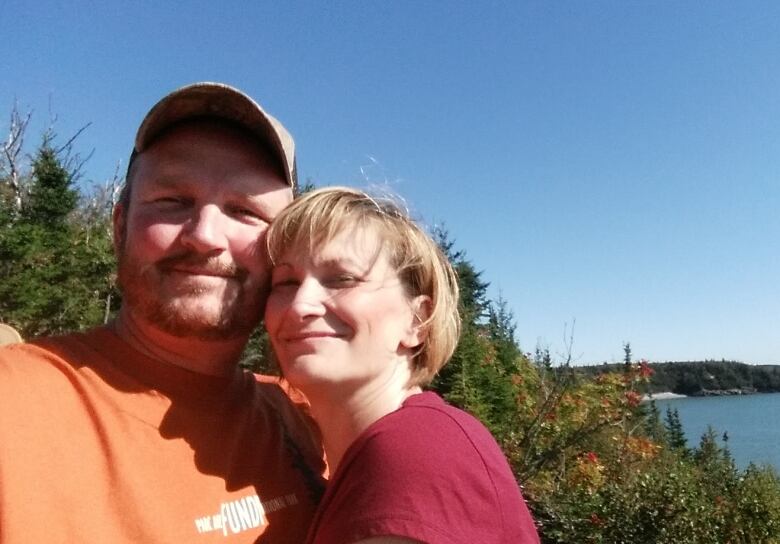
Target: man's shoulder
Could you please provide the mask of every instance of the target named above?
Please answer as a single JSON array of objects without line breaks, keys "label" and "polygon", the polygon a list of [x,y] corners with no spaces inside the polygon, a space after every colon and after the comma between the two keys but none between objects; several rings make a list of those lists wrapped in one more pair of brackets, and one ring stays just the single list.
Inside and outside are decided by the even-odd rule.
[{"label": "man's shoulder", "polygon": [[292,421],[296,423],[305,422],[306,429],[316,429],[310,414],[310,404],[304,395],[292,386],[283,378],[276,376],[254,374],[255,386],[257,392],[263,403],[274,413],[288,423]]},{"label": "man's shoulder", "polygon": [[322,438],[319,428],[311,415],[309,402],[305,395],[291,385],[282,377],[258,374],[254,374],[256,387],[261,397],[282,424],[291,432],[294,439],[311,444],[316,451],[316,456],[322,459],[322,452],[321,448]]},{"label": "man's shoulder", "polygon": [[48,368],[57,360],[62,358],[53,347],[61,343],[61,338],[57,337],[41,338],[29,342],[0,346],[0,371],[7,372],[39,372]]},{"label": "man's shoulder", "polygon": [[0,346],[0,383],[10,383],[16,380],[30,380],[60,377],[65,373],[74,372],[81,366],[85,364],[85,360],[94,357],[90,345],[94,340],[92,330],[85,333],[76,333],[59,336],[42,337],[23,343]]},{"label": "man's shoulder", "polygon": [[259,374],[253,374],[258,388],[275,400],[285,402],[290,402],[308,412],[309,403],[304,394],[293,386],[285,379],[279,376]]}]

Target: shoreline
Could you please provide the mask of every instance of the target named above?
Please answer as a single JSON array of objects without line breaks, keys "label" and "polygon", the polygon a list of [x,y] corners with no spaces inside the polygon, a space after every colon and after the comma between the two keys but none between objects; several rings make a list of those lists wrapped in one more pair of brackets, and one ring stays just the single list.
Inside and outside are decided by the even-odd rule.
[{"label": "shoreline", "polygon": [[660,392],[652,394],[645,395],[642,397],[642,401],[645,402],[653,400],[667,400],[672,399],[687,398],[687,395],[678,394],[671,392],[665,391],[667,392]]}]

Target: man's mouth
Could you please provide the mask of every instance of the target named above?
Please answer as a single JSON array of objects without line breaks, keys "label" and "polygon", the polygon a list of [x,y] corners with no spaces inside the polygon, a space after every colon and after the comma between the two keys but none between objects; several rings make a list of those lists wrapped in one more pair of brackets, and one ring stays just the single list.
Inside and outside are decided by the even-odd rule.
[{"label": "man's mouth", "polygon": [[235,274],[219,270],[215,270],[211,268],[207,268],[184,266],[175,266],[169,268],[168,271],[183,274],[195,276],[222,277],[220,278],[235,278]]},{"label": "man's mouth", "polygon": [[193,276],[203,276],[224,278],[241,279],[246,275],[246,271],[233,263],[226,263],[214,258],[208,258],[196,257],[191,255],[167,257],[158,263],[159,268],[165,272],[170,272]]}]

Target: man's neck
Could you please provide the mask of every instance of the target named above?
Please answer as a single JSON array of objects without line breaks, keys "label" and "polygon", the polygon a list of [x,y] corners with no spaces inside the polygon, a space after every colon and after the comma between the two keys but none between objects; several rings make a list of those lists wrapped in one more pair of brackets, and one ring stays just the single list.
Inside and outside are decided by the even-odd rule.
[{"label": "man's neck", "polygon": [[227,375],[233,371],[248,341],[248,336],[243,336],[224,340],[202,339],[195,337],[180,337],[174,336],[152,325],[135,318],[130,312],[120,310],[120,314],[114,322],[113,327],[118,336],[134,348],[150,358],[181,367],[202,374],[218,376]]}]

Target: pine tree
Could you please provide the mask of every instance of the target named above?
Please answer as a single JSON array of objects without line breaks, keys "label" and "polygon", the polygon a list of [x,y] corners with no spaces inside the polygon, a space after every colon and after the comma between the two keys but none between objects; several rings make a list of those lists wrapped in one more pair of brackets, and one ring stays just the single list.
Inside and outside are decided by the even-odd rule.
[{"label": "pine tree", "polygon": [[465,259],[463,252],[453,250],[454,242],[450,241],[447,232],[443,230],[437,230],[434,235],[437,242],[450,261],[457,274],[460,292],[459,311],[462,323],[460,340],[456,349],[448,364],[442,369],[433,384],[433,388],[453,404],[480,414],[486,415],[487,407],[479,406],[476,375],[479,371],[479,365],[494,357],[481,322],[481,318],[487,307],[486,292],[488,285],[480,279],[481,273],[476,271],[471,263]]},{"label": "pine tree", "polygon": [[32,180],[29,196],[22,209],[22,220],[32,224],[37,224],[52,230],[60,230],[65,228],[68,215],[74,211],[78,202],[78,192],[72,187],[74,174],[66,169],[52,145],[52,136],[47,133],[35,157],[32,167]]},{"label": "pine tree", "polygon": [[631,371],[632,359],[632,351],[630,345],[627,341],[623,346],[624,352],[624,372],[629,375]]},{"label": "pine tree", "polygon": [[654,399],[648,403],[648,407],[645,412],[645,422],[644,426],[645,432],[649,438],[653,439],[656,443],[663,443],[667,442],[666,430],[661,420],[660,412]]},{"label": "pine tree", "polygon": [[98,222],[86,222],[76,214],[80,194],[73,187],[75,173],[55,149],[52,136],[46,135],[34,156],[28,185],[29,191],[22,203],[20,214],[0,228],[0,319],[14,326],[27,338],[45,334],[54,334],[83,329],[103,322],[107,315],[106,301],[114,290],[113,281],[114,262],[108,213]]},{"label": "pine tree", "polygon": [[674,411],[669,407],[667,407],[665,421],[664,425],[668,443],[671,449],[676,450],[682,453],[687,453],[687,443],[682,424],[680,420],[678,411],[675,407]]}]

